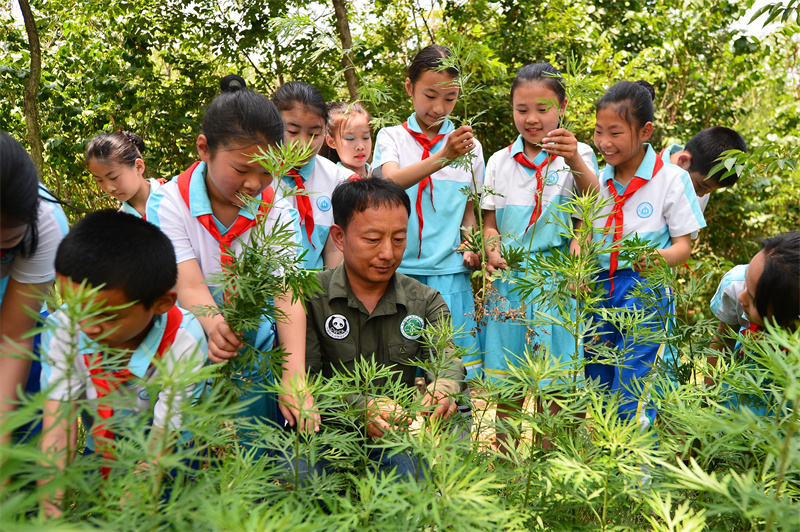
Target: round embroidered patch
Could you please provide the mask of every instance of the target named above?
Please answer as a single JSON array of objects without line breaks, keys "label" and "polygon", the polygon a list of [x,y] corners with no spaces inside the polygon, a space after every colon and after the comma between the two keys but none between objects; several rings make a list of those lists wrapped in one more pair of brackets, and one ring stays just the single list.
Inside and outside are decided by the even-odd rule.
[{"label": "round embroidered patch", "polygon": [[318,207],[321,211],[325,212],[329,211],[332,207],[331,200],[327,195],[318,197],[316,202]]},{"label": "round embroidered patch", "polygon": [[654,210],[652,204],[648,202],[643,202],[638,205],[636,210],[637,214],[640,218],[647,218],[652,215]]},{"label": "round embroidered patch", "polygon": [[420,331],[424,326],[424,322],[421,316],[411,314],[403,319],[400,325],[401,334],[406,338],[411,340],[415,340],[421,337]]},{"label": "round embroidered patch", "polygon": [[350,326],[346,317],[340,314],[335,314],[328,317],[325,323],[325,331],[331,338],[339,340],[346,338],[349,334],[350,330]]},{"label": "round embroidered patch", "polygon": [[145,389],[141,389],[138,393],[139,400],[148,401],[150,398],[149,392]]},{"label": "round embroidered patch", "polygon": [[553,170],[548,173],[547,178],[545,184],[548,185],[553,185],[557,184],[559,178],[557,170]]}]

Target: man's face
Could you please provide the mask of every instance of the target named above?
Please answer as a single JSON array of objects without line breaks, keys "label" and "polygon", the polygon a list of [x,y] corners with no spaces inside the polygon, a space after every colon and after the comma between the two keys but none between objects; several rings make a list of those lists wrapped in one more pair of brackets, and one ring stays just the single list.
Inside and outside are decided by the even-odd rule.
[{"label": "man's face", "polygon": [[331,229],[335,243],[344,256],[346,271],[351,285],[359,285],[363,288],[371,288],[388,282],[400,264],[406,247],[406,238],[408,223],[408,213],[402,205],[382,205],[355,214],[344,230],[334,224]]}]

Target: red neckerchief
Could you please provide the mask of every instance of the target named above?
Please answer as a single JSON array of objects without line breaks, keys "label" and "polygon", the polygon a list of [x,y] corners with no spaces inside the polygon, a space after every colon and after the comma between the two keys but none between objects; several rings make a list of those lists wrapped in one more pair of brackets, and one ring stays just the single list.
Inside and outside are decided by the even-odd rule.
[{"label": "red neckerchief", "polygon": [[[558,156],[552,155],[547,156],[541,164],[537,165],[528,159],[523,152],[518,152],[512,156],[515,161],[527,168],[535,170],[536,186],[536,191],[535,196],[536,202],[529,222],[525,230],[525,232],[536,222],[541,215],[542,211],[542,199],[544,184],[544,180],[542,174],[542,170],[552,162]],[[510,153],[513,144],[508,147]]]},{"label": "red neckerchief", "polygon": [[[307,195],[296,195],[299,215],[301,220],[301,224],[304,224],[306,229],[308,239],[314,249],[316,249],[312,241],[312,235],[314,228],[314,222],[313,211],[310,199]],[[305,191],[306,189],[303,182],[302,177],[295,169],[290,169],[287,175],[293,179],[297,190]]]},{"label": "red neckerchief", "polygon": [[[419,221],[419,246],[418,259],[421,255],[422,232],[424,224],[422,206],[422,196],[426,187],[430,184],[430,189],[429,193],[432,206],[435,212],[435,207],[433,203],[433,183],[430,175],[419,181],[416,202],[416,211]],[[408,123],[404,122],[402,126],[423,148],[421,160],[425,160],[431,156],[430,150],[442,139],[447,135],[440,134],[429,140],[425,134],[413,131],[408,127]]]},{"label": "red neckerchief", "polygon": [[[618,195],[613,183],[613,178],[607,179],[607,187],[614,199],[614,205],[612,210],[607,219],[605,226],[605,234],[608,234],[610,228],[614,227],[614,234],[612,239],[612,249],[610,257],[610,261],[609,278],[611,282],[611,287],[609,294],[613,293],[614,285],[613,277],[618,265],[619,246],[614,246],[613,244],[622,238],[623,225],[624,221],[623,208],[627,200],[637,191],[650,181],[635,175],[622,195]],[[654,177],[663,166],[663,161],[660,157],[656,157],[652,177]]]},{"label": "red neckerchief", "polygon": [[[219,243],[221,255],[220,259],[223,267],[232,264],[233,258],[228,252],[234,239],[240,236],[249,229],[261,222],[267,214],[274,197],[274,190],[269,186],[262,194],[261,199],[262,203],[256,216],[252,220],[244,216],[240,215],[225,235],[221,235],[214,220],[212,214],[205,214],[195,217]],[[178,187],[181,195],[187,207],[191,211],[189,190],[193,172],[200,163],[196,162],[188,169],[177,177]]]},{"label": "red neckerchief", "polygon": [[[97,414],[103,420],[107,420],[113,416],[114,411],[111,406],[104,404],[101,400],[118,389],[120,385],[137,377],[126,368],[117,371],[109,372],[102,368],[102,351],[92,354],[84,354],[84,360],[98,395],[98,403]],[[114,446],[114,432],[104,423],[98,423],[92,430],[92,435],[95,439],[97,452],[101,452],[106,464],[100,467],[102,476],[107,479],[110,471],[110,462],[114,460],[112,450]],[[183,318],[182,312],[177,306],[173,306],[167,313],[165,330],[154,358],[161,359],[165,351],[172,346]],[[151,361],[148,371],[152,365]]]}]

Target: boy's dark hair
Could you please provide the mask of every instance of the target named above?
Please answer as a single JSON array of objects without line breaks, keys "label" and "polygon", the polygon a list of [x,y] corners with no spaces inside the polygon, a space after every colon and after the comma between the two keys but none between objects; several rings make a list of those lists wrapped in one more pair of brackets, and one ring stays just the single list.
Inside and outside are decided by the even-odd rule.
[{"label": "boy's dark hair", "polygon": [[14,138],[0,130],[0,224],[7,226],[27,225],[26,232],[20,243],[11,249],[23,257],[30,257],[35,253],[38,241],[38,230],[37,226],[38,218],[39,189],[38,172],[36,166],[22,145]]},{"label": "boy's dark hair", "polygon": [[102,210],[87,215],[77,222],[61,243],[56,254],[55,266],[56,271],[78,283],[85,281],[96,288],[103,285],[105,289],[122,289],[130,302],[139,302],[149,309],[157,299],[175,286],[177,279],[177,266],[174,248],[169,238],[154,225],[133,215],[113,210]]},{"label": "boy's dark hair", "polygon": [[654,106],[655,92],[651,84],[641,80],[636,82],[621,81],[609,88],[606,92],[595,104],[597,111],[616,105],[618,114],[632,127],[641,128],[648,122],[654,122]]},{"label": "boy's dark hair", "polygon": [[740,176],[734,173],[724,178],[720,179],[725,172],[724,168],[713,174],[709,174],[712,168],[717,164],[717,160],[724,151],[731,150],[739,150],[746,153],[747,146],[743,137],[732,129],[720,125],[702,130],[688,141],[684,149],[691,155],[689,172],[696,172],[704,176],[714,184],[720,187],[728,187],[733,185],[738,181]]},{"label": "boy's dark hair", "polygon": [[[441,59],[451,57],[451,51],[446,47],[439,45],[431,44],[418,52],[415,56],[408,68],[408,78],[413,85],[426,70],[438,71],[441,67]],[[449,67],[441,71],[455,78],[459,76],[459,70],[453,67]]]},{"label": "boy's dark hair", "polygon": [[403,206],[409,215],[411,211],[409,197],[403,188],[391,181],[378,178],[365,178],[367,179],[348,180],[337,185],[332,194],[331,200],[333,209],[334,223],[344,230],[355,214],[362,212],[370,208],[376,208],[382,206]]},{"label": "boy's dark hair", "polygon": [[544,62],[526,65],[519,69],[511,85],[510,95],[512,102],[515,89],[524,83],[533,82],[537,82],[543,84],[557,95],[559,106],[563,103],[566,98],[566,86],[563,78],[558,70],[549,63]]},{"label": "boy's dark hair", "polygon": [[136,134],[126,131],[117,131],[113,133],[98,135],[91,139],[85,151],[85,159],[87,163],[91,160],[104,160],[112,162],[119,165],[133,166],[138,158],[140,160],[145,149],[144,141]]},{"label": "boy's dark hair", "polygon": [[764,320],[769,313],[777,325],[791,329],[796,329],[800,323],[800,230],[765,239],[760,241],[764,255],[764,267],[755,291],[754,303],[759,314]]},{"label": "boy's dark hair", "polygon": [[202,125],[203,133],[207,139],[208,148],[213,154],[219,147],[226,147],[238,142],[278,144],[282,142],[284,133],[283,121],[279,111],[268,98],[246,87],[244,79],[236,75],[228,75],[222,79],[220,85],[222,93],[215,98],[206,110]]},{"label": "boy's dark hair", "polygon": [[324,98],[320,92],[311,84],[295,81],[290,81],[280,86],[276,91],[272,99],[273,102],[281,112],[290,110],[296,106],[300,106],[312,111],[322,119],[324,128],[327,123],[328,117],[328,108]]}]

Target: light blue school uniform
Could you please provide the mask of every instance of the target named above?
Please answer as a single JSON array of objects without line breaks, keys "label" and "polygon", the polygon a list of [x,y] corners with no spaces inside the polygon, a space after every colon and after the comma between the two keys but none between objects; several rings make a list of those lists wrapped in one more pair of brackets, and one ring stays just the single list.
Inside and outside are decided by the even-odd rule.
[{"label": "light blue school uniform", "polygon": [[[551,254],[553,250],[568,251],[569,241],[565,227],[572,225],[571,214],[564,208],[574,196],[574,177],[563,158],[556,158],[543,168],[542,211],[537,221],[528,227],[537,202],[535,170],[518,163],[514,157],[520,153],[525,158],[523,140],[520,135],[512,145],[497,152],[491,157],[487,166],[484,185],[498,194],[483,196],[482,209],[494,211],[503,245],[523,249],[530,258]],[[493,297],[487,303],[483,342],[484,346],[483,369],[487,379],[500,379],[508,374],[509,367],[521,364],[526,347],[535,356],[546,356],[560,363],[573,362],[582,355],[581,348],[576,349],[576,337],[561,325],[540,322],[552,320],[563,321],[575,318],[574,299],[567,302],[567,316],[561,316],[557,306],[536,305],[532,302],[543,294],[555,290],[555,286],[542,286],[523,301],[515,288],[514,279],[524,274],[516,274],[509,279],[505,278],[494,282],[498,298]],[[598,174],[596,157],[589,146],[579,143],[579,152],[589,168]],[[545,163],[548,155],[542,150],[532,162],[535,166]],[[572,371],[564,369],[563,378],[568,379],[576,377],[573,366]],[[517,315],[521,309],[524,315],[509,319],[509,311]]]},{"label": "light blue school uniform", "polygon": [[[195,258],[205,278],[221,271],[220,256],[220,244],[198,220],[199,216],[210,214],[220,234],[224,236],[230,229],[214,217],[205,182],[207,166],[202,162],[193,170],[189,187],[189,207],[184,200],[176,178],[162,186],[153,194],[148,202],[148,220],[160,228],[171,240],[175,249],[177,263]],[[256,399],[243,412],[242,417],[259,417],[282,423],[274,394],[266,394],[258,388],[264,381],[261,369],[245,367],[237,358],[230,362],[237,370],[237,377],[252,390],[241,396],[241,400]],[[260,352],[272,350],[276,343],[276,328],[273,318],[262,316],[258,328],[242,332],[244,343]],[[277,195],[263,223],[281,226],[288,224],[299,238],[300,232],[297,211]],[[249,229],[233,240],[230,247],[234,254],[242,251],[242,241],[249,241],[251,229]],[[210,283],[209,289],[216,302],[220,303],[223,296],[221,289]],[[238,215],[253,220],[255,214],[248,209],[242,208]],[[263,357],[259,357],[256,364],[263,367],[266,363]],[[273,275],[281,275],[278,271]]]},{"label": "light blue school uniform", "polygon": [[[331,199],[332,192],[338,184],[351,176],[352,172],[343,167],[337,165],[322,156],[317,155],[304,165],[296,169],[302,180],[310,201],[314,223],[314,227],[310,237],[305,222],[301,220],[299,239],[305,254],[302,260],[303,267],[310,269],[322,269],[324,265],[322,254],[329,235],[330,227],[333,223],[333,215]],[[274,186],[276,199],[281,198],[288,202],[291,207],[298,209],[298,197],[289,193],[296,189],[294,177],[287,175],[278,183]]]},{"label": "light blue school uniform", "polygon": [[[482,147],[476,138],[474,151],[475,156],[471,173],[457,168],[445,167],[431,175],[431,184],[422,192],[421,205],[423,228],[420,240],[420,219],[416,210],[418,191],[418,184],[407,189],[411,204],[406,248],[399,271],[439,291],[450,309],[454,327],[461,330],[456,339],[457,344],[467,348],[477,348],[477,342],[472,335],[477,327],[474,318],[474,300],[468,270],[463,264],[463,255],[457,251],[462,241],[460,228],[467,203],[467,196],[460,191],[465,186],[473,190],[479,189],[483,181],[484,164]],[[373,168],[379,168],[387,162],[397,162],[401,168],[409,166],[422,160],[423,148],[401,125],[381,129],[376,137],[375,151],[373,157]],[[448,135],[456,129],[450,120],[444,120],[438,133],[446,135],[429,150],[432,156],[444,146]],[[421,132],[415,113],[407,119],[408,128],[417,133]],[[464,358],[465,365],[479,355]]]},{"label": "light blue school uniform", "polygon": [[[672,246],[672,237],[688,235],[706,226],[690,177],[686,171],[672,164],[666,164],[654,175],[658,154],[645,142],[645,156],[635,175],[649,181],[627,200],[623,208],[623,236],[633,232],[659,250]],[[647,384],[643,380],[657,364],[670,368],[678,365],[677,355],[661,343],[630,340],[630,331],[619,331],[613,323],[600,321],[594,342],[615,345],[620,353],[627,351],[624,360],[603,360],[596,358],[590,346],[585,347],[586,377],[595,380],[611,392],[620,394],[619,415],[626,419],[633,419],[647,427],[653,422],[656,412],[649,404]],[[668,331],[671,326],[673,310],[671,294],[664,288],[651,286],[647,280],[631,268],[631,264],[619,256],[612,295],[602,303],[603,308],[614,309],[622,308],[651,312],[651,318],[640,323],[638,330]],[[609,277],[611,249],[613,245],[613,232],[605,233],[606,220],[613,207],[613,199],[607,185],[613,182],[618,194],[622,195],[629,184],[624,186],[615,180],[614,167],[606,165],[601,177],[600,201],[604,202],[600,217],[593,222],[593,238],[599,242],[604,242],[605,252],[600,254],[599,263],[603,271],[599,276],[601,288],[610,293],[612,281]],[[639,286],[656,301],[657,308],[650,307],[650,302],[627,295]]]}]

